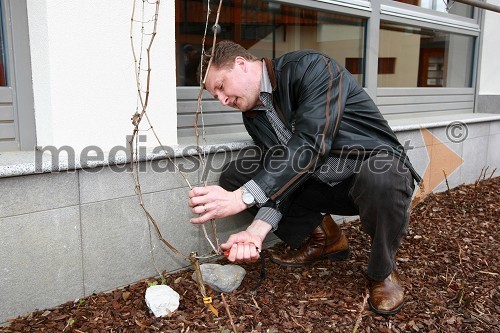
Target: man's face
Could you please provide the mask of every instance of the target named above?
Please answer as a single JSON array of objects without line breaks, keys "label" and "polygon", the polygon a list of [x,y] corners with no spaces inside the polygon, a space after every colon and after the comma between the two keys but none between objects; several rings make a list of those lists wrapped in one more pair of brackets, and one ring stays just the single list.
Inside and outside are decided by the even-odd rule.
[{"label": "man's face", "polygon": [[206,79],[205,86],[206,90],[210,93],[224,105],[240,110],[244,112],[253,109],[259,103],[260,85],[260,80],[255,79],[262,73],[255,73],[255,69],[251,64],[243,58],[237,57],[232,68],[222,68],[210,67],[208,75]]}]

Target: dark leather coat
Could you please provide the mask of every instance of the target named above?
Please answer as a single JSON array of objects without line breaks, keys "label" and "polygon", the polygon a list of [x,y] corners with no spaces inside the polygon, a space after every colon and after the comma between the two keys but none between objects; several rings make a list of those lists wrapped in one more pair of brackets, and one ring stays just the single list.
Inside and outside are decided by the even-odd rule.
[{"label": "dark leather coat", "polygon": [[[313,174],[324,162],[330,154],[345,155],[355,151],[366,156],[381,151],[388,151],[391,155],[400,160],[410,169],[416,182],[422,180],[412,167],[400,143],[373,101],[347,70],[328,56],[312,50],[303,50],[289,53],[274,60],[264,59],[273,89],[273,100],[275,108],[284,123],[294,134],[285,148],[285,155],[265,158],[265,169],[252,178],[277,205],[289,194]],[[256,143],[266,149],[281,145],[264,111],[248,111],[243,113],[243,118],[246,129]]]}]

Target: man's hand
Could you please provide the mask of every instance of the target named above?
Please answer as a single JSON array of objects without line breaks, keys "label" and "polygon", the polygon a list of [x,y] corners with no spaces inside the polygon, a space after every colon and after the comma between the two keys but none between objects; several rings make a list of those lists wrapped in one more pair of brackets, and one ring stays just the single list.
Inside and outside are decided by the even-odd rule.
[{"label": "man's hand", "polygon": [[226,190],[219,186],[208,186],[204,187],[194,187],[189,193],[189,206],[191,207],[194,214],[199,214],[200,216],[189,221],[192,223],[204,223],[212,219],[218,219],[234,215],[246,209],[247,208],[242,199],[241,189],[238,189],[232,192]]},{"label": "man's hand", "polygon": [[227,257],[229,261],[233,262],[238,261],[256,261],[259,257],[259,253],[257,249],[261,249],[264,238],[271,229],[271,225],[261,220],[254,220],[247,230],[239,232],[230,236],[226,243],[221,244],[220,246],[222,250],[229,250],[229,253]]}]

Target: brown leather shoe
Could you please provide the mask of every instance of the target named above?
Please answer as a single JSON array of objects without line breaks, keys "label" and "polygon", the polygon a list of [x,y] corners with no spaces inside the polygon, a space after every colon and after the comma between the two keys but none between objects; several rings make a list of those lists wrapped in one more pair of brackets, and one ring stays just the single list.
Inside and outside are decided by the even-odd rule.
[{"label": "brown leather shoe", "polygon": [[404,305],[404,292],[397,274],[394,270],[384,281],[376,281],[370,280],[369,285],[369,289],[370,297],[368,301],[371,309],[378,314],[386,315],[390,315],[398,313]]},{"label": "brown leather shoe", "polygon": [[349,249],[347,239],[330,215],[326,215],[321,223],[311,234],[308,240],[296,251],[281,255],[277,254],[272,256],[270,260],[280,265],[295,267],[301,267],[319,260],[326,258],[333,260],[343,260],[347,258],[349,254]]}]

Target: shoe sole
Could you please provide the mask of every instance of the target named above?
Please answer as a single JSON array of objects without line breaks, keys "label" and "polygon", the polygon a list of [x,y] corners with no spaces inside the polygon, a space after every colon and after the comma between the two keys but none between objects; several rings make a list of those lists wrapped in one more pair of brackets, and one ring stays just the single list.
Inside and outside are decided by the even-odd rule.
[{"label": "shoe sole", "polygon": [[368,303],[369,305],[371,310],[377,314],[384,315],[384,316],[397,314],[403,307],[405,302],[403,301],[398,307],[394,309],[389,311],[381,310],[376,309],[372,304],[370,300],[371,299],[368,299]]},{"label": "shoe sole", "polygon": [[345,249],[347,250],[344,250],[333,253],[326,255],[327,258],[332,261],[338,261],[345,260],[349,257],[350,251],[350,249]]},{"label": "shoe sole", "polygon": [[314,263],[321,260],[328,259],[332,261],[340,261],[345,260],[349,257],[350,251],[351,250],[348,249],[344,250],[322,256],[313,261],[308,262],[304,263],[291,263],[280,261],[280,260],[270,256],[270,260],[275,263],[282,266],[293,267],[303,267]]}]

